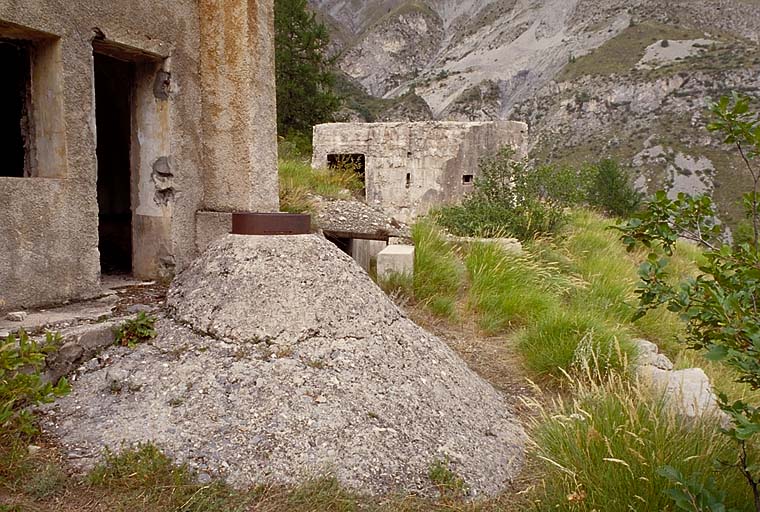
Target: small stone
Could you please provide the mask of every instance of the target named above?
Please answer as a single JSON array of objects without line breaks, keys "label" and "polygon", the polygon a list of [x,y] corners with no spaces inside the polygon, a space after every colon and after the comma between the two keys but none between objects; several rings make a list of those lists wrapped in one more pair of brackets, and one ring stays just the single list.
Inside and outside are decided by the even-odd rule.
[{"label": "small stone", "polygon": [[96,358],[95,358],[88,360],[83,367],[84,370],[90,372],[98,370],[101,366],[100,361]]},{"label": "small stone", "polygon": [[121,370],[115,369],[110,369],[106,372],[106,376],[105,376],[108,389],[114,393],[120,392],[125,386],[127,382],[129,376],[127,372]]},{"label": "small stone", "polygon": [[199,472],[197,479],[199,484],[203,485],[207,485],[211,482],[212,478],[208,473],[202,472],[200,474]]},{"label": "small stone", "polygon": [[6,318],[8,321],[17,322],[22,322],[26,319],[28,315],[26,311],[18,311],[14,312],[10,312],[6,314]]},{"label": "small stone", "polygon": [[135,304],[130,306],[129,306],[126,311],[131,314],[134,314],[142,312],[146,313],[151,312],[153,308],[151,306],[143,304]]},{"label": "small stone", "polygon": [[30,456],[34,456],[38,454],[41,450],[42,449],[40,446],[34,445],[29,445],[28,448],[28,452]]}]

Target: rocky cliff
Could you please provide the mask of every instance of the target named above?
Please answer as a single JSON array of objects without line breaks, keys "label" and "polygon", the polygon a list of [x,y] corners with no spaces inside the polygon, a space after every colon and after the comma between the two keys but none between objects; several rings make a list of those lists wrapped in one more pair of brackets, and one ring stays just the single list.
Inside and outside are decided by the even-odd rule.
[{"label": "rocky cliff", "polygon": [[[531,124],[533,155],[557,163],[575,164],[606,154],[633,164],[639,171],[639,185],[649,190],[665,185],[673,191],[712,191],[720,204],[721,218],[732,225],[742,216],[736,200],[747,184],[735,159],[704,130],[707,104],[732,89],[757,94],[760,88],[760,1],[756,0],[509,0],[310,0],[333,30],[338,65],[357,89],[377,101],[374,118],[393,119],[394,111],[389,111],[402,97],[425,101],[430,109],[416,109],[426,118],[453,120],[520,119]],[[398,109],[408,119],[409,109]]]}]

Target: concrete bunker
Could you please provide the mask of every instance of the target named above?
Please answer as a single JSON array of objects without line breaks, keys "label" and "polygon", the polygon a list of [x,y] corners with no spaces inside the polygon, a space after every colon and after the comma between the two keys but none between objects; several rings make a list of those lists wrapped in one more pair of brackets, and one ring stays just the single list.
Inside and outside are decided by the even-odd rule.
[{"label": "concrete bunker", "polygon": [[313,145],[312,166],[316,168],[332,166],[338,155],[362,155],[367,202],[382,209],[389,215],[402,222],[408,222],[437,205],[458,202],[471,190],[476,179],[479,160],[494,153],[504,146],[512,146],[519,158],[527,155],[527,124],[511,121],[490,122],[405,122],[383,123],[331,123],[314,126]]},{"label": "concrete bunker", "polygon": [[272,0],[135,0],[127,3],[92,0],[43,1],[0,4],[0,61],[4,75],[0,87],[0,152],[0,200],[5,206],[0,214],[0,305],[1,310],[46,305],[100,295],[102,273],[128,273],[139,279],[168,279],[195,259],[201,242],[230,232],[233,212],[269,212],[278,210]]}]

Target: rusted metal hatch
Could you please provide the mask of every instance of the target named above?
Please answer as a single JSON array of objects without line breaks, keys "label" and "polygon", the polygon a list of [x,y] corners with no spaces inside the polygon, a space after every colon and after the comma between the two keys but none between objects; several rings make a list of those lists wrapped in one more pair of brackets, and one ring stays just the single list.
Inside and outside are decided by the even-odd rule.
[{"label": "rusted metal hatch", "polygon": [[251,235],[289,235],[306,234],[310,233],[311,223],[311,216],[307,214],[269,213],[233,213],[232,218],[232,234]]}]

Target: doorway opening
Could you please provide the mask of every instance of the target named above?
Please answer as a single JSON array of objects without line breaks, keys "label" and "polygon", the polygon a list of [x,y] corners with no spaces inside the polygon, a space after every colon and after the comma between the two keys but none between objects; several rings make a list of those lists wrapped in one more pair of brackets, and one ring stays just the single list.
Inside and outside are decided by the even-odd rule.
[{"label": "doorway opening", "polygon": [[133,255],[132,222],[132,178],[130,157],[132,128],[132,95],[135,70],[133,63],[95,52],[94,59],[95,104],[97,135],[97,199],[99,211],[99,243],[101,274],[131,274]]},{"label": "doorway opening", "polygon": [[0,118],[0,152],[5,160],[0,169],[0,176],[9,177],[23,177],[29,175],[29,161],[30,135],[29,116],[31,73],[30,45],[26,42],[0,39],[0,63],[3,68],[5,77],[0,82],[0,109],[4,113]]}]

